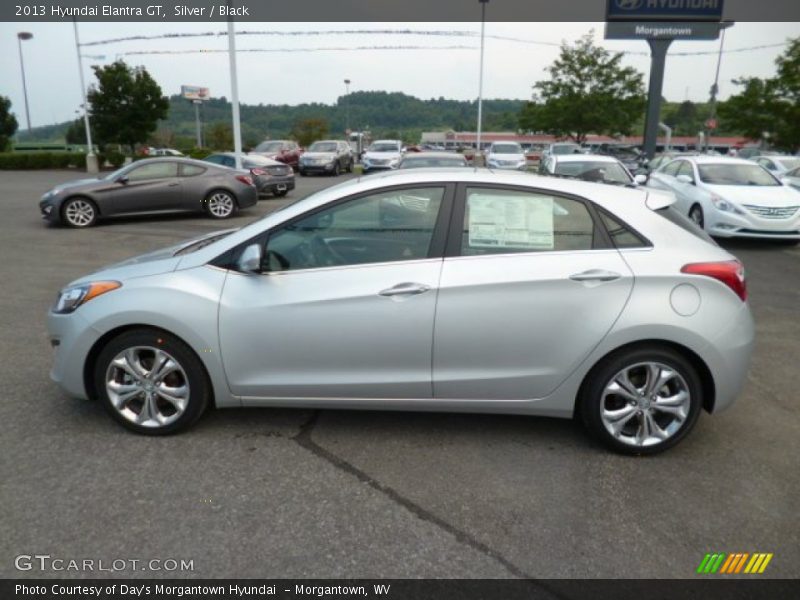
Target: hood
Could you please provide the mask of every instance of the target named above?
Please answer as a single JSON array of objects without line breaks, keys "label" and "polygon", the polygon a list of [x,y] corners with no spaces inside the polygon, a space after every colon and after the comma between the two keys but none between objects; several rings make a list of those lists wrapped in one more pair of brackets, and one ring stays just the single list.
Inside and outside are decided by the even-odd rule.
[{"label": "hood", "polygon": [[302,155],[304,158],[319,159],[332,160],[336,158],[336,154],[332,152],[306,152]]},{"label": "hood", "polygon": [[120,262],[108,265],[93,273],[73,281],[71,285],[97,280],[115,280],[122,281],[133,278],[160,274],[176,270],[184,256],[181,252],[196,244],[202,248],[202,242],[212,243],[238,230],[238,227],[225,230],[210,232],[155,251],[133,257]]},{"label": "hood", "polygon": [[744,204],[780,208],[800,205],[800,195],[795,189],[785,186],[737,186],[715,185],[705,185],[708,190],[725,199],[740,205]]},{"label": "hood", "polygon": [[57,193],[61,191],[66,189],[85,186],[89,186],[94,184],[98,184],[104,181],[104,179],[99,177],[93,178],[85,178],[62,183],[56,186],[49,191],[52,193]]}]

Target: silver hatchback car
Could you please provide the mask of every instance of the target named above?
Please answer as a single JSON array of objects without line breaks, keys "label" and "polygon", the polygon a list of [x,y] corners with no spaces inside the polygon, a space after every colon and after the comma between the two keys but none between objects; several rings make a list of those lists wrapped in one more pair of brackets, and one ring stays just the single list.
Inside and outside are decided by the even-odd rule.
[{"label": "silver hatchback car", "polygon": [[672,447],[690,432],[702,409],[714,413],[731,405],[746,379],[754,333],[742,265],[670,206],[675,198],[660,191],[625,188],[511,172],[452,169],[396,172],[349,181],[317,193],[238,230],[217,233],[112,266],[70,284],[60,292],[47,321],[56,358],[51,377],[72,396],[99,398],[119,423],[141,434],[166,434],[187,428],[209,407],[258,406],[449,411],[580,417],[591,433],[616,451],[646,455]]}]

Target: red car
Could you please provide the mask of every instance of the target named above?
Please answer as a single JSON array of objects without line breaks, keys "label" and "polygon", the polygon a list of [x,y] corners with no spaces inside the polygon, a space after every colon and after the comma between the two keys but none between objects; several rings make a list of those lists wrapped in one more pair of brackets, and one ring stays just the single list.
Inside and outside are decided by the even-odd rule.
[{"label": "red car", "polygon": [[290,140],[266,140],[257,145],[249,154],[259,155],[268,158],[279,161],[291,166],[296,172],[299,167],[299,157],[303,154],[303,150],[298,143]]}]

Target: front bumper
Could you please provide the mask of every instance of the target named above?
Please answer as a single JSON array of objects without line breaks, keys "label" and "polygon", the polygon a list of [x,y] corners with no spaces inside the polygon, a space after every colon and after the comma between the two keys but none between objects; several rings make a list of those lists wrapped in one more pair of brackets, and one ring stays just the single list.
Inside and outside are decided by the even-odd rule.
[{"label": "front bumper", "polygon": [[800,209],[796,215],[789,218],[764,218],[749,214],[741,215],[724,211],[715,210],[712,214],[706,215],[706,231],[712,236],[724,238],[731,238],[735,237],[771,240],[800,240]]},{"label": "front bumper", "polygon": [[59,208],[57,204],[51,200],[42,200],[39,204],[42,219],[51,223],[58,223],[61,221]]},{"label": "front bumper", "polygon": [[87,399],[88,395],[84,380],[84,371],[85,363],[91,349],[100,337],[100,333],[91,327],[87,321],[80,315],[80,308],[75,312],[64,315],[49,313],[47,319],[47,329],[49,338],[54,350],[54,360],[50,375],[51,379],[65,392],[72,397]]},{"label": "front bumper", "polygon": [[300,162],[299,169],[307,173],[333,173],[336,161],[332,161],[327,163],[306,163]]}]

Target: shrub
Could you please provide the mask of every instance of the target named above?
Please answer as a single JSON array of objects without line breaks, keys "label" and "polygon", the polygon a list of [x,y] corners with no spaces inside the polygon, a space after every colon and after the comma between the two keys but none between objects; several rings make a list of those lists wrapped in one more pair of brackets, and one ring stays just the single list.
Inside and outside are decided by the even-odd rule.
[{"label": "shrub", "polygon": [[116,169],[120,168],[123,164],[125,159],[125,155],[120,152],[116,151],[111,151],[107,153],[106,158],[113,168]]},{"label": "shrub", "polygon": [[50,169],[59,169],[72,167],[83,168],[85,165],[85,154],[81,153],[63,152],[4,152],[0,154],[0,170]]}]

